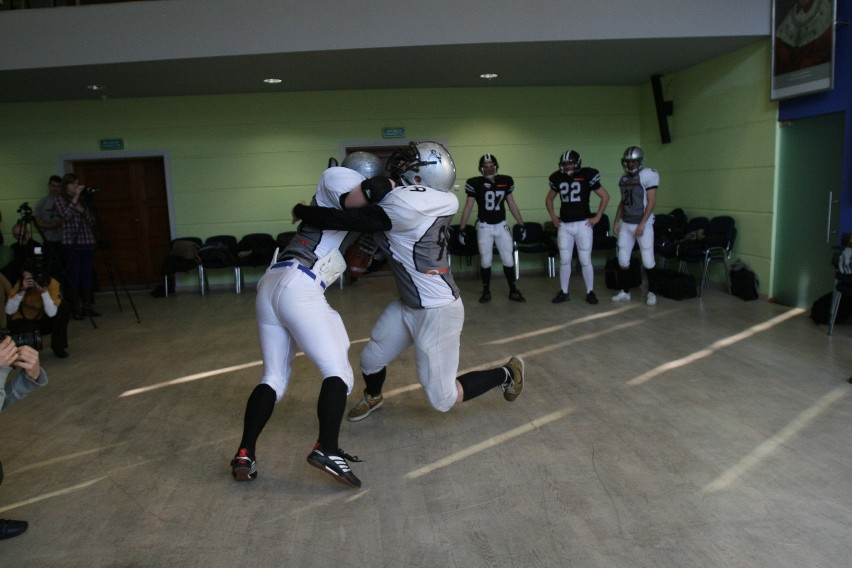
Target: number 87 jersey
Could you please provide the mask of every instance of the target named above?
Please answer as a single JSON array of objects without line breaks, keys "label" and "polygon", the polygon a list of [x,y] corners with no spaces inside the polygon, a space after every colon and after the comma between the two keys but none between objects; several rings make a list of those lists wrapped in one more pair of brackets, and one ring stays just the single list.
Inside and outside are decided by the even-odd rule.
[{"label": "number 87 jersey", "polygon": [[561,222],[572,222],[584,220],[593,216],[590,210],[590,194],[601,188],[601,176],[599,171],[593,168],[584,167],[572,174],[559,170],[550,175],[549,180],[550,190],[559,195],[561,203],[559,217]]}]

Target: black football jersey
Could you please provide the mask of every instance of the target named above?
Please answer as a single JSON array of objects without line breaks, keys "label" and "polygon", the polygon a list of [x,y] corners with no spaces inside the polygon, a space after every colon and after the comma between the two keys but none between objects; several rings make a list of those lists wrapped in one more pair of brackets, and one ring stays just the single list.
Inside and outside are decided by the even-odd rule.
[{"label": "black football jersey", "polygon": [[465,186],[465,191],[467,195],[475,199],[478,207],[478,220],[485,223],[492,224],[500,223],[505,220],[505,197],[514,191],[514,182],[511,176],[497,174],[493,181],[483,176],[474,177],[467,180]]},{"label": "black football jersey", "polygon": [[561,202],[559,217],[562,222],[573,222],[587,219],[593,216],[590,210],[590,194],[601,187],[600,178],[600,172],[593,168],[583,167],[575,175],[570,176],[560,170],[553,173],[549,178],[550,189],[558,194]]}]

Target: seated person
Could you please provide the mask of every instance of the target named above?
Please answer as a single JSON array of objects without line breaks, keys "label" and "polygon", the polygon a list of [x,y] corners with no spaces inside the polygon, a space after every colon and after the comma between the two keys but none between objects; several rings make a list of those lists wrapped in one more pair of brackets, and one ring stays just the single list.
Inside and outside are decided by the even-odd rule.
[{"label": "seated person", "polygon": [[[51,347],[55,355],[60,358],[67,358],[68,354],[66,350],[68,345],[67,334],[69,315],[66,303],[62,302],[60,283],[55,279],[45,275],[36,274],[37,270],[35,259],[31,258],[25,261],[21,274],[10,292],[5,305],[5,311],[9,330],[15,333],[37,331],[44,335],[52,334]],[[39,277],[42,282],[37,281],[35,276]]]},{"label": "seated person", "polygon": [[20,223],[16,223],[12,228],[12,233],[15,240],[10,247],[12,253],[12,257],[0,270],[0,271],[10,282],[18,278],[23,262],[28,258],[33,255],[36,249],[42,246],[39,242],[33,239],[31,232],[26,226]]},{"label": "seated person", "polygon": [[[0,338],[0,411],[25,397],[37,387],[46,385],[48,381],[47,375],[40,365],[38,352],[30,346],[25,345],[17,346],[8,335]],[[20,535],[28,529],[28,522],[19,520],[0,519],[0,540]],[[0,484],[3,479],[2,463],[0,465]]]}]

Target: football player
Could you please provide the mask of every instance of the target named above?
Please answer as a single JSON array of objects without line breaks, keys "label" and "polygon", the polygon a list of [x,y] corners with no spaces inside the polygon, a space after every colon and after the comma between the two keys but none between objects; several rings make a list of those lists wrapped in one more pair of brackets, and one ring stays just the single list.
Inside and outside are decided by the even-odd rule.
[{"label": "football player", "polygon": [[[571,274],[571,265],[574,247],[576,246],[586,290],[586,302],[597,305],[598,301],[594,292],[594,272],[591,259],[593,239],[593,226],[599,222],[609,201],[609,194],[600,182],[601,175],[598,170],[588,167],[583,168],[580,154],[574,150],[568,150],[560,156],[559,169],[549,176],[549,191],[544,202],[552,222],[558,229],[557,240],[560,256],[560,292],[553,298],[552,303],[561,303],[569,300],[568,288]],[[597,211],[593,216],[590,209],[590,195],[593,191],[600,199]],[[558,194],[560,201],[560,208],[558,216],[554,209],[554,200]]]},{"label": "football player", "polygon": [[496,387],[502,388],[504,399],[511,402],[520,395],[524,384],[524,361],[515,355],[503,366],[486,370],[469,372],[457,377],[461,332],[464,319],[464,306],[450,270],[447,250],[449,226],[458,208],[458,200],[450,191],[455,180],[455,165],[447,149],[435,142],[413,142],[389,158],[388,168],[395,183],[394,189],[367,207],[353,211],[297,205],[293,215],[307,224],[329,230],[375,231],[376,242],[386,255],[395,279],[400,298],[389,304],[371,331],[370,340],[361,355],[361,368],[366,384],[363,398],[349,411],[348,420],[359,421],[383,405],[382,387],[386,376],[386,366],[408,347],[414,345],[417,376],[430,403],[437,410],[446,412],[459,402],[470,400]]},{"label": "football player", "polygon": [[491,301],[490,282],[493,250],[496,245],[510,290],[509,299],[518,302],[527,301],[516,287],[512,232],[506,222],[505,206],[506,204],[523,232],[523,219],[512,194],[514,190],[514,181],[512,177],[498,173],[499,165],[496,157],[492,154],[484,154],[479,161],[479,170],[482,175],[468,179],[465,185],[467,199],[461,216],[459,236],[460,244],[464,245],[464,230],[475,202],[477,206],[477,237],[481,268],[480,273],[483,289],[479,302],[484,303]]},{"label": "football player", "polygon": [[658,170],[644,167],[644,151],[639,146],[630,146],[624,152],[621,163],[625,173],[619,180],[621,198],[613,223],[613,231],[618,237],[618,255],[619,270],[618,275],[621,291],[611,299],[616,302],[630,301],[631,297],[626,278],[634,245],[638,242],[642,260],[648,279],[649,290],[646,300],[646,305],[655,305],[657,301],[654,284],[655,259],[654,248],[654,210],[659,182]]},{"label": "football player", "polygon": [[[256,443],[276,404],[283,398],[288,386],[294,358],[299,348],[313,361],[324,377],[317,402],[319,432],[316,444],[306,461],[347,486],[360,487],[361,483],[346,461],[360,461],[339,449],[338,438],[347,398],[354,384],[353,372],[348,357],[350,342],[342,320],[325,298],[324,291],[347,268],[342,254],[358,235],[336,230],[325,230],[303,223],[283,251],[276,250],[272,263],[258,283],[255,306],[263,365],[263,376],[246,403],[243,433],[238,450],[230,464],[235,480],[248,481],[257,478]],[[324,171],[318,184],[312,203],[336,208],[364,206],[377,190],[356,167],[371,174],[369,159],[362,159],[343,167],[330,167]],[[379,177],[375,186],[391,189],[387,178]]]}]

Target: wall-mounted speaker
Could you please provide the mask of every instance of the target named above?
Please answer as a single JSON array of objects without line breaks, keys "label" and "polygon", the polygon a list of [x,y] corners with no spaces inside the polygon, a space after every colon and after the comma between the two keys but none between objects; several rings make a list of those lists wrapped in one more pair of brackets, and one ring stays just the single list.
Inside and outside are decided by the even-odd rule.
[{"label": "wall-mounted speaker", "polygon": [[651,77],[654,99],[660,134],[661,143],[665,144],[671,142],[671,137],[667,117],[673,115],[673,102],[664,100],[661,82],[661,75],[653,75]]}]

